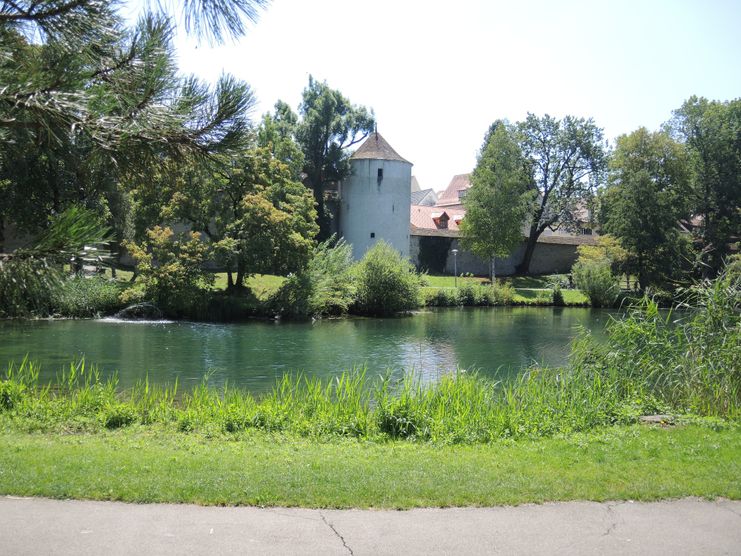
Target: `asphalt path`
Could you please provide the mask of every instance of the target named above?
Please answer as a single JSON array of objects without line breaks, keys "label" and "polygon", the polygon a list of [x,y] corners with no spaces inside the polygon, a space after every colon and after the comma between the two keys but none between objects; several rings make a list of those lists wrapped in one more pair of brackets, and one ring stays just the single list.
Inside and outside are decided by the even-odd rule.
[{"label": "asphalt path", "polygon": [[35,498],[0,497],[0,553],[4,555],[64,555],[257,554],[381,555],[386,554],[538,554],[601,555],[618,554],[685,555],[741,554],[741,501],[707,501],[691,499],[651,503],[623,502],[606,503],[576,502],[484,508],[415,509],[410,511],[231,507],[54,500]]}]

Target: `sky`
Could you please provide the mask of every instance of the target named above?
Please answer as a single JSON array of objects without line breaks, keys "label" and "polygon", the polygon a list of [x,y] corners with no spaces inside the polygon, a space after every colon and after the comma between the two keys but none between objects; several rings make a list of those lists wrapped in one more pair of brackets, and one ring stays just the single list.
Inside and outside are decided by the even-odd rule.
[{"label": "sky", "polygon": [[452,2],[405,0],[274,0],[238,42],[211,48],[179,33],[176,44],[181,71],[213,81],[225,71],[249,83],[260,101],[254,113],[255,121],[281,98],[296,109],[310,74],[342,92],[351,102],[374,109],[379,131],[400,155],[411,161],[422,188],[443,189],[454,175],[472,171],[487,127],[498,118],[520,121],[530,112],[540,115],[592,117],[610,141],[641,126],[656,130],[691,94],[724,101],[741,97],[741,0],[550,0],[457,0]]}]

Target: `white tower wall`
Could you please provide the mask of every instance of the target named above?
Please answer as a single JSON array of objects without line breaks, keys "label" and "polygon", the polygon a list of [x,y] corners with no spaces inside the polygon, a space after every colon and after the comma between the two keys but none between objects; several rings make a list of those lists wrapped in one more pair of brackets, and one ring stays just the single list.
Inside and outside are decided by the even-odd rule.
[{"label": "white tower wall", "polygon": [[[354,259],[360,259],[378,241],[383,239],[401,253],[404,258],[409,258],[410,238],[411,163],[399,160],[363,159],[351,159],[352,175],[341,184],[340,234],[352,245]],[[383,177],[378,177],[381,169]]]}]

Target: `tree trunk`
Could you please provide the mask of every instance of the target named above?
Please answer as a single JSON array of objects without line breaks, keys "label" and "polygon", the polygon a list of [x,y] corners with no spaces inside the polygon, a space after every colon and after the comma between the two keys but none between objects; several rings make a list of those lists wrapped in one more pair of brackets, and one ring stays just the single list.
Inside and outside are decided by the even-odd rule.
[{"label": "tree trunk", "polygon": [[236,278],[234,286],[235,287],[240,289],[244,287],[244,269],[242,261],[237,261],[237,271]]},{"label": "tree trunk", "polygon": [[227,267],[227,289],[230,290],[234,288],[234,282],[231,267]]},{"label": "tree trunk", "polygon": [[518,274],[528,274],[530,264],[536,245],[537,240],[541,232],[537,231],[537,229],[531,228],[522,261],[516,268]]},{"label": "tree trunk", "polygon": [[490,280],[492,285],[496,284],[495,283],[496,276],[495,265],[495,257],[491,257],[490,262]]}]

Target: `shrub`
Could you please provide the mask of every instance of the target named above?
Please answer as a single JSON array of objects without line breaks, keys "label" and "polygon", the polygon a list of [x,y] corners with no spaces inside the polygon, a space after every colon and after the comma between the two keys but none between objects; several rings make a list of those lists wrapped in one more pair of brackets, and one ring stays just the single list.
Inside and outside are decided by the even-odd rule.
[{"label": "shrub", "polygon": [[572,272],[576,287],[581,290],[590,300],[593,307],[608,307],[613,306],[617,299],[620,292],[619,288],[618,279],[611,271],[611,263],[609,259],[600,260],[578,261],[573,267]]},{"label": "shrub", "polygon": [[80,276],[74,276],[62,282],[59,287],[54,293],[52,305],[54,311],[62,315],[72,317],[92,317],[104,314],[112,314],[124,305],[119,300],[119,295],[122,287],[117,282],[98,276],[87,278]]},{"label": "shrub", "polygon": [[380,241],[372,247],[355,267],[354,271],[357,278],[357,293],[355,302],[353,307],[355,311],[364,314],[385,316],[416,308],[419,304],[419,291],[420,285],[419,278],[411,264],[386,242]]},{"label": "shrub", "polygon": [[130,242],[124,244],[136,261],[139,277],[147,297],[173,316],[179,316],[192,313],[205,302],[205,292],[203,287],[213,283],[213,275],[203,269],[210,247],[200,239],[200,234],[193,232],[176,236],[171,229],[157,226],[147,231],[147,241],[140,245]]},{"label": "shrub", "polygon": [[47,315],[52,307],[52,293],[59,284],[61,272],[54,265],[43,258],[17,256],[5,261],[0,258],[0,317],[16,317],[32,315]]},{"label": "shrub", "polygon": [[457,289],[458,304],[465,306],[474,306],[480,304],[481,296],[474,285],[469,283],[465,283]]},{"label": "shrub", "polygon": [[426,306],[435,307],[449,307],[458,305],[458,299],[457,290],[450,288],[431,288],[424,290],[423,304]]},{"label": "shrub", "polygon": [[352,265],[352,247],[343,240],[336,241],[332,238],[316,247],[312,257],[304,271],[289,277],[270,302],[277,313],[289,316],[304,317],[330,315],[340,315],[347,312],[353,300],[356,288],[354,275],[351,271]]},{"label": "shrub", "polygon": [[556,282],[552,285],[551,291],[552,297],[552,302],[554,306],[564,306],[565,302],[560,283]]}]

